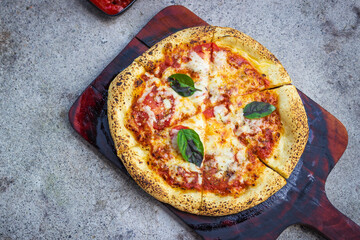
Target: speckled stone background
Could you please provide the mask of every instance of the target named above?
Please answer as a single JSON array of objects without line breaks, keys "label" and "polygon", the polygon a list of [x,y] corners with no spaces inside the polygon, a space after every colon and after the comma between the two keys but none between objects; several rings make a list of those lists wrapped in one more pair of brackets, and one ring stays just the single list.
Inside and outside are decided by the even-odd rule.
[{"label": "speckled stone background", "polygon": [[[154,199],[146,194],[113,166],[71,128],[67,115],[69,108],[86,87],[123,48],[132,37],[159,11],[169,5],[182,4],[211,24],[236,28],[252,36],[272,51],[284,65],[297,87],[339,119],[347,128],[349,135],[349,144],[345,153],[328,178],[326,188],[329,199],[339,210],[360,225],[360,123],[360,2],[353,0],[314,1],[304,0],[281,1],[277,0],[221,1],[194,0],[174,1],[139,0],[124,14],[117,17],[107,17],[96,9],[87,0],[26,0],[0,0],[0,235],[1,239],[196,239],[200,238]],[[280,235],[279,239],[322,239],[319,235],[306,227],[291,226]]]}]

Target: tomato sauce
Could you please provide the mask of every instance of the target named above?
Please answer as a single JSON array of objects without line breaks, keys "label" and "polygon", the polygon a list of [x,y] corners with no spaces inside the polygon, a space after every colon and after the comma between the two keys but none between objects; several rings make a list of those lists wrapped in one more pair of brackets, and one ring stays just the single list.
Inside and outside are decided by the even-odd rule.
[{"label": "tomato sauce", "polygon": [[255,144],[249,148],[250,151],[261,159],[265,159],[269,157],[272,153],[275,145],[278,141],[280,136],[280,132],[274,132],[273,130],[269,129],[264,129],[261,134],[257,139],[256,144]]},{"label": "tomato sauce", "polygon": [[159,68],[159,71],[155,72],[155,70],[157,70],[156,66],[151,72],[155,77],[160,78],[161,78],[165,70],[170,67],[178,68],[182,65],[179,62],[179,58],[178,58],[175,56],[169,57],[171,56],[165,56],[165,60],[161,62],[158,64]]},{"label": "tomato sauce", "polygon": [[174,139],[172,138],[177,137],[178,132],[182,129],[190,129],[187,127],[182,125],[178,125],[174,127],[173,127],[170,132],[169,134],[171,139]]},{"label": "tomato sauce", "polygon": [[132,2],[135,0],[91,0],[91,2],[95,5],[101,10],[106,13],[110,15],[115,15],[122,11],[125,8]]},{"label": "tomato sauce", "polygon": [[256,99],[257,101],[266,102],[275,106],[279,105],[278,104],[278,97],[275,95],[268,92],[264,92],[266,93],[260,94],[260,97]]},{"label": "tomato sauce", "polygon": [[226,89],[230,91],[230,96],[233,91],[237,91],[237,89],[246,89],[246,94],[252,93],[268,87],[270,86],[270,82],[267,78],[265,74],[261,74],[254,68],[250,62],[240,55],[236,53],[231,52],[231,50],[224,47],[220,47],[213,43],[212,48],[212,52],[211,61],[214,62],[214,58],[215,54],[214,53],[221,51],[226,52],[227,58],[227,63],[233,68],[238,70],[237,74],[226,80]]},{"label": "tomato sauce", "polygon": [[235,179],[229,182],[230,177],[234,174],[229,172],[225,174],[220,178],[214,177],[217,172],[217,166],[213,164],[215,160],[213,155],[205,155],[205,159],[203,165],[203,190],[213,192],[222,195],[235,195],[239,193],[249,185],[251,184],[249,181],[240,182],[239,176]]},{"label": "tomato sauce", "polygon": [[[126,127],[135,132],[136,137],[138,141],[146,145],[148,145],[153,130],[161,130],[169,126],[173,115],[175,111],[175,100],[173,96],[164,96],[162,92],[159,92],[157,88],[154,86],[148,95],[144,99],[142,102],[135,101],[131,108],[131,112],[129,114],[129,121]],[[171,106],[170,108],[165,108],[164,101],[166,99],[170,102]],[[151,113],[152,112],[151,116],[147,113]],[[148,124],[152,122],[152,125]]]},{"label": "tomato sauce", "polygon": [[[199,174],[196,172],[190,172],[181,167],[178,167],[175,176],[171,176],[171,174],[169,168],[165,165],[164,164],[157,166],[154,164],[153,168],[157,169],[158,174],[170,185],[176,187],[178,187],[186,189],[195,189],[200,191],[201,190],[201,186],[198,182]],[[187,180],[191,178],[191,182]]]},{"label": "tomato sauce", "polygon": [[243,64],[249,64],[250,66],[250,63],[242,57],[238,55],[234,54],[230,54],[228,57],[228,63],[236,68],[242,67],[240,66]]},{"label": "tomato sauce", "polygon": [[245,181],[240,183],[239,179],[235,179],[230,184],[229,180],[229,176],[225,176],[225,177],[220,179],[213,177],[217,170],[213,169],[216,171],[208,171],[203,173],[203,190],[212,192],[223,195],[227,195],[232,194],[236,195],[237,194],[247,187],[250,183]]},{"label": "tomato sauce", "polygon": [[257,79],[259,87],[260,86],[268,87],[270,85],[270,81],[266,78],[266,75],[258,73],[255,69],[250,68],[246,68],[245,70],[245,74],[246,74],[252,78],[255,79]]},{"label": "tomato sauce", "polygon": [[148,118],[148,116],[145,112],[141,111],[140,111],[138,106],[135,106],[132,110],[128,123],[127,123],[126,127],[134,132],[137,140],[138,141],[145,145],[148,145],[150,138],[151,135],[147,133],[151,132],[151,131],[150,127],[145,124]]},{"label": "tomato sauce", "polygon": [[[283,130],[279,112],[276,109],[273,113],[263,118],[264,124],[263,123],[264,128],[261,131],[253,133],[241,133],[238,137],[241,143],[248,147],[248,153],[256,156],[261,159],[265,159],[271,156],[276,145],[279,141],[281,133]],[[266,102],[278,107],[278,99],[277,95],[269,92],[262,92],[253,100],[257,101]]]},{"label": "tomato sauce", "polygon": [[197,45],[192,48],[193,51],[197,53],[200,57],[204,59],[206,50],[211,52],[212,47],[212,43],[204,43],[206,44]]},{"label": "tomato sauce", "polygon": [[[151,110],[154,114],[156,119],[157,120],[153,122],[153,128],[159,130],[161,130],[169,126],[173,113],[174,115],[175,107],[175,100],[173,96],[168,96],[166,97],[162,96],[161,92],[159,93],[155,87],[154,87],[150,94],[147,95],[142,103],[144,105],[145,105],[149,106]],[[170,109],[166,109],[163,102],[165,98],[166,99],[170,101],[171,105]]]},{"label": "tomato sauce", "polygon": [[181,63],[186,63],[190,61],[191,60],[190,55],[192,51],[196,52],[201,58],[205,58],[206,51],[211,53],[212,45],[211,43],[206,43],[204,44],[196,45],[190,49],[186,46],[178,46],[175,48],[173,50],[171,44],[169,47],[165,47],[164,52],[164,59],[158,62],[155,62],[153,66],[149,71],[153,75],[158,78],[161,78],[165,70],[170,67],[177,69],[181,67]]},{"label": "tomato sauce", "polygon": [[214,108],[212,107],[208,108],[203,112],[203,113],[206,119],[209,119],[215,117],[214,112]]}]

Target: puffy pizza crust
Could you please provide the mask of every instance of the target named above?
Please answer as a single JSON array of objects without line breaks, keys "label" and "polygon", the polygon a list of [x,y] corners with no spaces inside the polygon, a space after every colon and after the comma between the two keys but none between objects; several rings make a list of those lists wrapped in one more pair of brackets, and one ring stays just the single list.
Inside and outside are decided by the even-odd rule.
[{"label": "puffy pizza crust", "polygon": [[251,63],[261,74],[265,74],[271,82],[269,88],[291,83],[291,80],[288,74],[282,65],[279,61],[271,52],[258,42],[252,38],[245,34],[237,30],[231,28],[223,27],[216,27],[215,30],[213,41],[215,43],[220,47],[225,47],[231,49],[232,52],[239,54]]},{"label": "puffy pizza crust", "polygon": [[283,127],[284,131],[272,156],[266,159],[262,159],[265,163],[286,178],[288,178],[299,160],[307,143],[309,131],[306,112],[300,97],[296,89],[293,85],[286,85],[273,90],[278,94],[278,109]]},{"label": "puffy pizza crust", "polygon": [[140,76],[145,72],[145,68],[140,65],[136,62],[134,62],[119,74],[116,77],[111,83],[109,87],[108,94],[108,103],[107,101],[108,109],[108,116],[110,132],[115,144],[115,146],[118,155],[124,151],[139,144],[131,131],[126,128],[126,114],[129,110],[132,104],[137,81],[141,81]]},{"label": "puffy pizza crust", "polygon": [[286,180],[278,174],[272,170],[265,167],[263,172],[260,176],[256,181],[255,186],[249,186],[239,197],[227,196],[223,196],[208,192],[203,192],[202,201],[200,212],[201,215],[216,216],[221,216],[225,215],[234,214],[252,207],[266,200],[272,195],[279,190],[286,184]]}]

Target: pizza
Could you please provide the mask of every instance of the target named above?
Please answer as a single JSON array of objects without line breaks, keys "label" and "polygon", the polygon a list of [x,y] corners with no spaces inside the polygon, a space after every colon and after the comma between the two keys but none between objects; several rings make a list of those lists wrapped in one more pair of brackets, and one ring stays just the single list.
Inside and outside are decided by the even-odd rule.
[{"label": "pizza", "polygon": [[160,201],[171,205],[180,210],[199,215],[218,216],[233,214],[252,207],[264,201],[283,187],[300,158],[306,144],[308,136],[307,117],[301,100],[286,71],[279,61],[267,49],[250,37],[234,29],[210,26],[203,26],[182,30],[162,40],[138,58],[112,81],[108,93],[108,115],[110,131],[119,157],[132,177],[140,187]]}]

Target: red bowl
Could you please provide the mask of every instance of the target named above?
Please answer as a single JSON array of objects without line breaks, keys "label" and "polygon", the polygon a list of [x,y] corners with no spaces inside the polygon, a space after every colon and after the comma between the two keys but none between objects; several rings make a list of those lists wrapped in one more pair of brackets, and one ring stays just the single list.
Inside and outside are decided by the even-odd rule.
[{"label": "red bowl", "polygon": [[92,4],[96,6],[97,8],[103,12],[108,15],[113,16],[119,15],[128,9],[136,0],[89,0]]}]

